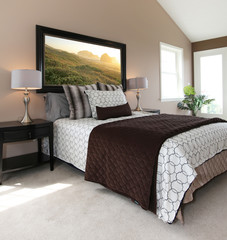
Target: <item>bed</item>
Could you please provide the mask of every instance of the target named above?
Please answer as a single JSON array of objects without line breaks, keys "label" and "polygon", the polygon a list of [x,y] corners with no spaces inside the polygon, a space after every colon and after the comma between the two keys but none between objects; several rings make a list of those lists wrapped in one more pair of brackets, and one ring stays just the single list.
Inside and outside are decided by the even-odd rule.
[{"label": "bed", "polygon": [[[158,156],[156,187],[156,199],[157,197],[156,215],[165,222],[171,223],[176,219],[183,221],[182,211],[181,210],[182,204],[192,201],[194,191],[205,184],[214,177],[226,171],[227,169],[227,124],[224,122],[218,122],[196,128],[179,134],[173,137],[169,138],[163,143]],[[73,120],[66,118],[59,119],[54,122],[54,156],[68,163],[85,172],[89,141],[89,137],[93,129],[101,125],[128,119],[141,118],[148,116],[152,117],[152,113],[146,113],[135,112],[130,116],[115,118],[110,118],[106,120],[99,120],[92,118],[84,118]],[[48,153],[48,141],[44,140],[43,147],[44,152]]]},{"label": "bed", "polygon": [[[158,135],[163,136],[162,131],[156,132],[154,127],[148,133],[140,126],[147,125],[154,126],[155,122],[160,123],[166,118],[171,117],[178,121],[178,117],[162,115],[158,117],[147,113],[132,112],[123,93],[126,89],[126,44],[111,41],[36,25],[37,69],[42,72],[42,89],[37,92],[46,93],[46,119],[54,122],[54,156],[68,163],[85,172],[85,180],[97,182],[113,190],[129,197],[146,209],[153,211],[163,222],[172,223],[176,218],[183,219],[181,209],[182,203],[190,202],[194,191],[216,176],[227,170],[227,123],[219,121],[207,122],[208,125],[193,125],[190,129],[183,126],[172,134],[170,126],[168,133],[159,143],[160,145],[154,144],[149,148],[150,139],[157,140]],[[103,145],[112,145],[112,149],[106,147],[106,152],[102,153],[102,147],[94,136],[98,136]],[[48,140],[43,140],[43,151],[48,154]],[[73,48],[81,50],[74,53],[70,51],[66,54],[69,44]],[[129,128],[128,143],[125,138],[126,134],[120,135],[122,128],[122,133]],[[56,49],[54,42],[61,40],[63,44]],[[190,125],[196,118],[189,118],[185,125]],[[143,182],[147,191],[139,193]],[[144,146],[146,146],[146,157],[142,158]],[[99,50],[100,56],[93,52],[94,47]],[[130,140],[130,129],[136,134]],[[128,191],[127,187],[131,187],[137,191]],[[155,203],[150,210],[149,201]],[[139,141],[131,142],[140,135]],[[109,136],[104,134],[108,131],[113,133]],[[147,164],[142,167],[140,159]],[[114,159],[117,152],[123,153]],[[114,128],[119,137],[113,138],[115,133]],[[142,174],[144,171],[148,175],[144,178]],[[113,179],[107,181],[103,176]],[[167,122],[162,126],[164,131]],[[146,159],[152,160],[149,165]],[[122,185],[124,189],[119,188],[118,184]],[[147,194],[144,203],[142,198]],[[96,145],[100,147],[98,152],[96,149]],[[155,145],[155,155],[152,150]],[[110,161],[103,162],[103,158]],[[124,179],[121,183],[117,179]],[[134,128],[134,123],[139,126]],[[129,156],[124,156],[126,151]],[[135,151],[129,142],[133,144]],[[130,153],[134,152],[135,157]],[[111,184],[116,181],[116,185]],[[115,53],[112,57],[113,50]]]}]

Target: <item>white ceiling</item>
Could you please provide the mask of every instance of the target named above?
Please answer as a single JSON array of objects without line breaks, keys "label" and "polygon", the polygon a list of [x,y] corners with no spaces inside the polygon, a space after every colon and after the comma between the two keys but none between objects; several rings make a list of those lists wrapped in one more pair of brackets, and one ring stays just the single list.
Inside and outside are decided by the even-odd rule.
[{"label": "white ceiling", "polygon": [[209,39],[227,36],[227,0],[157,0],[159,3],[189,39],[191,42],[195,42]]}]

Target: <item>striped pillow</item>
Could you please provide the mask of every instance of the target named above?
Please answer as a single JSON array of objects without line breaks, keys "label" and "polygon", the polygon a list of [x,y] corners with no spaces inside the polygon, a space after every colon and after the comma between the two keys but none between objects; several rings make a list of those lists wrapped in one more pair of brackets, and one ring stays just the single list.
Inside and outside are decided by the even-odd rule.
[{"label": "striped pillow", "polygon": [[64,91],[69,104],[70,115],[69,117],[70,119],[74,119],[87,118],[92,116],[91,110],[87,95],[83,92],[86,90],[97,90],[97,88],[96,84],[92,84],[90,85],[81,86],[73,85],[63,85]]},{"label": "striped pillow", "polygon": [[123,89],[123,88],[121,84],[119,85],[110,84],[106,84],[99,82],[97,82],[97,84],[98,90],[105,91],[114,91],[118,89],[124,90]]}]

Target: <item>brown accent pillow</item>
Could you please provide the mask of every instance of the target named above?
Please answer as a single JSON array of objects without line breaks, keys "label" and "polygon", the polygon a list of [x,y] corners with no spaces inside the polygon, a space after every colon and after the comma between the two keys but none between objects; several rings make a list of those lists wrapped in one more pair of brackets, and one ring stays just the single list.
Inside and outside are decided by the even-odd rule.
[{"label": "brown accent pillow", "polygon": [[97,119],[100,120],[104,120],[110,118],[115,118],[120,117],[133,115],[132,114],[130,107],[128,103],[127,103],[122,105],[111,107],[100,107],[96,106],[97,115]]}]

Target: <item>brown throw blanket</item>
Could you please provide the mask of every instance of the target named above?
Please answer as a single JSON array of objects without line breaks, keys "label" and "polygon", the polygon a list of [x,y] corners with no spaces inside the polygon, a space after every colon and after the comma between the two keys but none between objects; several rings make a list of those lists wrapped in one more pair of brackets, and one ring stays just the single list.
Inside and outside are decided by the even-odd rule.
[{"label": "brown throw blanket", "polygon": [[100,125],[94,128],[90,135],[89,141],[88,152],[85,175],[85,180],[99,183],[112,190],[127,196],[138,202],[142,208],[151,210],[156,214],[156,180],[157,162],[160,149],[165,140],[182,132],[208,124],[219,122],[224,122],[224,120],[216,118],[208,119],[189,116],[162,114],[160,115],[148,116],[124,120]]}]

